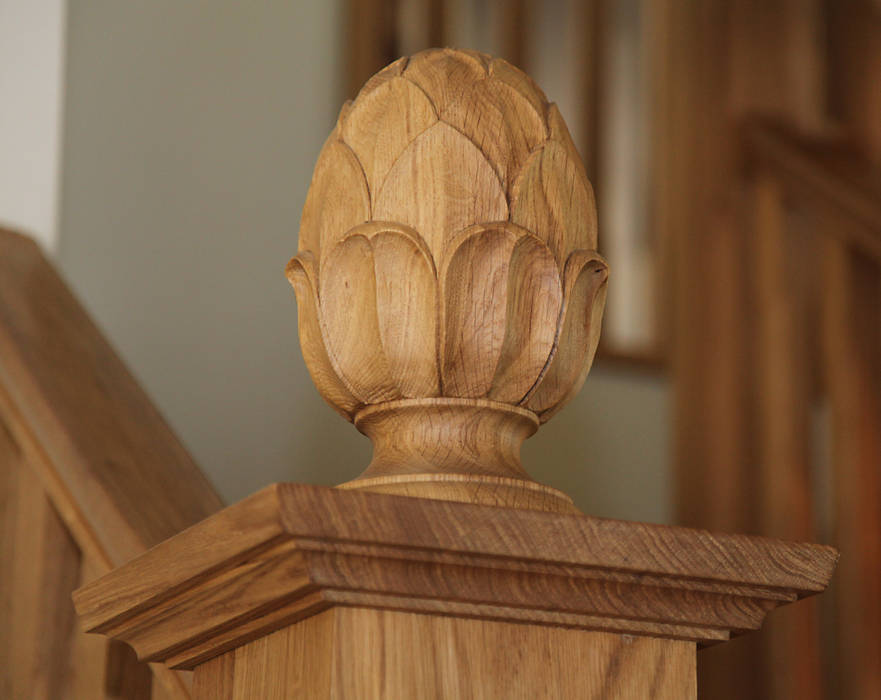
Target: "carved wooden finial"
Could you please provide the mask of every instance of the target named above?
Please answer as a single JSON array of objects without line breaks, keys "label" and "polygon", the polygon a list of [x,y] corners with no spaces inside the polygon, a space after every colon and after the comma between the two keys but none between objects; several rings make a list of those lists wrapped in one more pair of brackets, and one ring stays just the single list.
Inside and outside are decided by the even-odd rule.
[{"label": "carved wooden finial", "polygon": [[560,511],[574,511],[570,498],[530,479],[520,462],[520,445],[581,389],[599,339],[608,268],[596,251],[596,211],[591,185],[560,113],[528,76],[504,61],[471,51],[428,50],[394,62],[368,81],[354,101],[346,104],[319,157],[302,215],[298,252],[286,269],[298,300],[300,341],[307,366],[321,395],[374,443],[374,458],[363,475],[343,486],[416,496]]}]

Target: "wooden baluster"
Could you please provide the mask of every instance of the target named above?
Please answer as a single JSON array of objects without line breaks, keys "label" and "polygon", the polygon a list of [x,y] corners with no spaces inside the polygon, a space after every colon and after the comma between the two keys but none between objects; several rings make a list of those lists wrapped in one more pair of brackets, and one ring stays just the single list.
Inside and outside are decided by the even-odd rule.
[{"label": "wooden baluster", "polygon": [[[169,694],[162,682],[153,683],[152,674],[148,665],[137,661],[134,653],[127,645],[98,636],[85,634],[78,630],[73,635],[67,679],[64,684],[66,698],[73,700],[144,700],[181,697],[173,693]],[[80,569],[80,585],[85,585],[106,572],[106,567],[84,557]]]},{"label": "wooden baluster", "polygon": [[0,423],[0,473],[2,496],[0,507],[0,569],[3,573],[0,582],[0,665],[4,670],[0,695],[4,698],[52,699],[61,697],[66,684],[70,645],[74,629],[74,612],[70,597],[79,580],[79,551],[45,493],[38,478],[25,462],[20,450],[5,427]]},{"label": "wooden baluster", "polygon": [[[69,698],[105,698],[105,680],[107,669],[107,658],[108,640],[102,637],[80,633],[74,635],[71,652],[70,673],[67,683]],[[96,564],[88,558],[83,557],[80,569],[80,586],[89,583],[106,571],[105,567]]]},{"label": "wooden baluster", "polygon": [[825,382],[831,409],[837,540],[843,556],[837,582],[839,676],[836,697],[868,700],[881,696],[881,582],[881,389],[881,285],[878,265],[867,258],[860,257],[840,238],[827,235],[824,241],[821,272],[822,294],[822,331]]}]

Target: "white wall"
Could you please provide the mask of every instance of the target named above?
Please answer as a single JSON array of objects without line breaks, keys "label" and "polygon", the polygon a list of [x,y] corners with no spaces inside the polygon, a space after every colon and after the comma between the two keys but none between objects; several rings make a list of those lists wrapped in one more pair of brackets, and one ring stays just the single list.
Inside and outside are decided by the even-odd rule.
[{"label": "white wall", "polygon": [[60,124],[63,94],[65,0],[0,0],[0,225],[29,233],[40,241],[47,250],[54,249],[57,236],[57,197],[60,156]]},{"label": "white wall", "polygon": [[[197,2],[78,0],[70,8],[60,259],[66,275],[227,500],[236,500],[272,481],[287,480],[331,484],[354,478],[369,461],[369,443],[321,401],[308,376],[297,344],[295,299],[281,271],[296,247],[299,216],[318,150],[332,127],[341,98],[341,1],[288,3],[203,0]],[[661,521],[669,518],[666,465],[668,422],[665,384],[658,379],[597,370],[582,394],[526,445],[525,463],[537,478],[566,489],[586,511],[601,515]]]}]

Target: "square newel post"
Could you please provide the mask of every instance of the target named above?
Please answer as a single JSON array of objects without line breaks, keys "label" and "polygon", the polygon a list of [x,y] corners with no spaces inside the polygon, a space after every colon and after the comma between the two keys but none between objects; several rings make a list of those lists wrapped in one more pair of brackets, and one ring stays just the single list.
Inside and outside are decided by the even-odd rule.
[{"label": "square newel post", "polygon": [[302,215],[298,252],[286,268],[298,300],[300,341],[306,363],[322,397],[373,441],[373,460],[359,477],[336,488],[283,484],[272,486],[192,527],[74,594],[84,627],[130,644],[141,659],[195,671],[193,694],[197,699],[296,698],[481,698],[486,700],[552,698],[694,698],[696,649],[759,627],[768,610],[825,589],[838,554],[828,547],[594,518],[581,514],[565,494],[533,481],[520,462],[520,445],[581,389],[597,347],[609,269],[597,250],[596,212],[591,186],[559,111],[527,76],[505,62],[477,52],[444,49],[400,59],[375,75],[342,111],[317,163]]},{"label": "square newel post", "polygon": [[696,649],[759,627],[768,610],[825,588],[837,556],[829,547],[571,515],[281,483],[266,489],[191,528],[76,593],[76,605],[86,628],[129,643],[142,659],[195,670],[194,698],[544,698],[694,698]]}]

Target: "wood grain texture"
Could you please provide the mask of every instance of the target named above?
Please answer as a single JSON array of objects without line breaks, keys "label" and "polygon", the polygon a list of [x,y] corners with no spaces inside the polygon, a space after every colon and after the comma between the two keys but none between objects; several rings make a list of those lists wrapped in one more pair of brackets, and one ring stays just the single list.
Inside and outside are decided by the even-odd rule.
[{"label": "wood grain texture", "polygon": [[[335,633],[335,617],[333,613],[316,615],[279,632],[257,640],[251,644],[224,655],[225,663],[231,666],[231,699],[256,697],[277,698],[314,698],[331,697]],[[363,693],[364,676],[361,687],[350,691],[359,694]],[[202,675],[200,667],[198,675]]]},{"label": "wood grain texture", "polygon": [[758,628],[769,609],[824,589],[838,556],[832,548],[577,516],[287,484],[269,487],[167,541],[123,567],[75,593],[75,602],[85,628],[131,643],[141,658],[187,669],[332,606],[354,606],[573,627],[688,640],[705,644],[727,639],[730,634]]},{"label": "wood grain texture", "polygon": [[305,361],[311,377],[322,397],[339,413],[348,419],[361,403],[339,376],[323,342],[317,285],[318,273],[317,259],[310,253],[306,252],[299,255],[290,261],[286,268],[286,274],[296,293],[298,301],[298,330]]},{"label": "wood grain texture", "polygon": [[440,258],[447,236],[475,223],[507,220],[508,207],[502,185],[488,160],[472,141],[447,123],[439,121],[417,137],[396,160],[390,171],[386,174],[381,188],[374,195],[375,215],[378,219],[404,223],[419,231],[435,258]]},{"label": "wood grain texture", "polygon": [[196,669],[196,698],[236,700],[259,697],[271,700],[354,698],[479,698],[490,700],[589,698],[608,700],[643,698],[650,700],[687,700],[696,696],[694,643],[575,630],[357,608],[336,608],[251,642]]},{"label": "wood grain texture", "polygon": [[302,214],[301,225],[308,236],[304,235],[301,245],[302,249],[321,253],[321,264],[345,231],[370,219],[370,204],[366,180],[360,163],[351,149],[331,134],[320,153]]},{"label": "wood grain texture", "polygon": [[[298,254],[286,267],[300,307],[300,337],[305,360],[321,395],[356,426],[363,411],[381,405],[401,407],[415,434],[438,432],[430,423],[436,412],[425,403],[403,404],[400,400],[436,399],[437,415],[447,414],[459,399],[488,400],[531,411],[539,423],[547,420],[579,391],[590,367],[599,336],[608,270],[597,251],[596,209],[591,185],[561,115],[529,77],[504,61],[478,52],[437,48],[396,61],[369,79],[353,102],[343,107],[336,127],[319,156],[301,220]],[[503,477],[519,480],[491,493],[469,475],[476,473],[475,459],[457,461],[464,451],[430,460],[425,450],[404,451],[420,440],[402,440],[394,463],[384,457],[390,440],[371,422],[375,458],[363,479],[347,486],[391,490],[396,479],[422,465],[420,485],[398,493],[524,507],[538,502],[523,470],[504,454],[491,455],[491,442],[481,449],[483,471],[498,475],[498,465],[514,465]],[[469,421],[442,421],[446,445],[468,441]],[[450,481],[427,478],[439,472],[456,477]]]},{"label": "wood grain texture", "polygon": [[365,488],[375,492],[436,498],[443,494],[443,499],[571,513],[578,512],[570,498],[557,490],[532,481],[521,464],[520,453],[522,442],[533,434],[539,426],[537,417],[529,411],[502,403],[478,399],[419,399],[383,403],[364,408],[355,416],[355,425],[374,442],[373,458],[368,467],[356,480],[342,484],[340,488]]},{"label": "wood grain texture", "polygon": [[[234,673],[235,663],[235,650],[216,657],[199,666],[198,670],[194,672],[193,693],[193,698],[210,698],[214,700],[233,700],[233,694],[235,677]],[[261,641],[255,639],[255,643]]]}]

